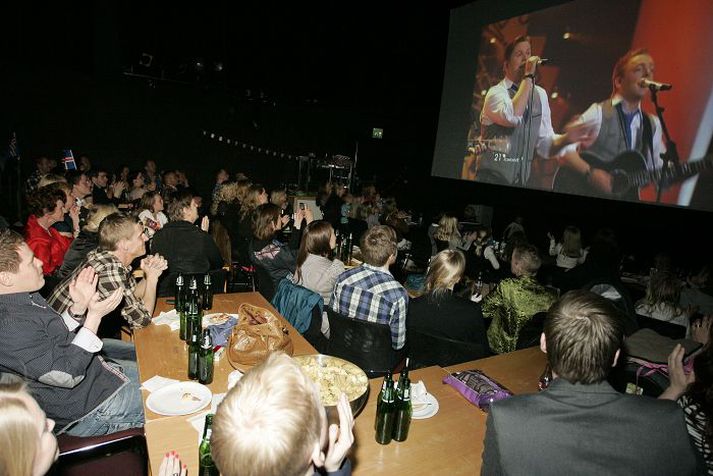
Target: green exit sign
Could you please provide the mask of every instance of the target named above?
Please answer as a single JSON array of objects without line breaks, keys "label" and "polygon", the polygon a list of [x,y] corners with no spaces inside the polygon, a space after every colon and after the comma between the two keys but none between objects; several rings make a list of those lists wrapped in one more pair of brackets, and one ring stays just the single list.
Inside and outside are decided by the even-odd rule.
[{"label": "green exit sign", "polygon": [[372,138],[375,139],[382,139],[383,137],[383,129],[381,128],[373,128],[372,133]]}]

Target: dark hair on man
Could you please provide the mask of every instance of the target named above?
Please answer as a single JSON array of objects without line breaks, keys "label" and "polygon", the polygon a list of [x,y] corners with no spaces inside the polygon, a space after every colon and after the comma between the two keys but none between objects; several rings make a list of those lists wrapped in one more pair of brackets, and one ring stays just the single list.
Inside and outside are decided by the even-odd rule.
[{"label": "dark hair on man", "polygon": [[116,251],[118,243],[123,239],[127,240],[131,239],[135,230],[135,226],[138,222],[137,217],[120,212],[107,215],[101,222],[99,226],[98,233],[99,237],[98,241],[99,249],[106,251]]},{"label": "dark hair on man", "polygon": [[515,48],[519,43],[526,42],[531,43],[530,37],[525,35],[521,35],[516,38],[506,45],[504,56],[504,61],[506,62],[510,60]]},{"label": "dark hair on man", "polygon": [[183,220],[183,210],[190,207],[195,196],[190,191],[186,190],[182,190],[171,194],[167,207],[168,216],[171,221],[178,221]]},{"label": "dark hair on man", "polygon": [[21,259],[18,249],[24,241],[23,237],[17,233],[9,229],[0,231],[0,272],[17,273]]},{"label": "dark hair on man", "polygon": [[295,275],[298,283],[301,279],[301,268],[307,258],[308,254],[312,254],[324,257],[328,257],[331,251],[331,238],[334,231],[333,227],[329,222],[322,220],[316,220],[308,224],[305,228],[303,233],[297,258]]},{"label": "dark hair on man", "polygon": [[378,267],[384,266],[391,255],[396,255],[397,249],[396,233],[391,227],[384,225],[378,225],[370,228],[363,234],[360,240],[360,247],[365,263]]},{"label": "dark hair on man", "polygon": [[78,170],[70,170],[66,171],[65,176],[67,182],[71,187],[76,185],[80,182],[82,175],[86,175],[84,171]]},{"label": "dark hair on man", "polygon": [[544,325],[548,361],[553,371],[560,377],[572,383],[589,384],[598,383],[604,381],[615,362],[616,354],[623,344],[624,333],[619,310],[609,300],[589,291],[575,290],[566,293],[556,302],[551,307]]},{"label": "dark hair on man", "polygon": [[57,200],[64,204],[66,197],[65,193],[61,190],[57,188],[50,189],[46,188],[41,188],[30,193],[27,200],[29,213],[39,218],[47,213],[51,213],[54,212],[57,206]]},{"label": "dark hair on man", "polygon": [[93,167],[89,173],[90,178],[95,178],[99,176],[99,175],[103,173],[109,175],[109,174],[108,170],[104,167],[99,166],[101,167]]},{"label": "dark hair on man", "polygon": [[281,209],[276,205],[270,203],[266,203],[258,206],[251,215],[251,226],[253,237],[259,240],[267,240],[272,239],[277,231],[275,224],[281,215]]},{"label": "dark hair on man", "polygon": [[611,80],[612,84],[612,97],[617,93],[616,82],[617,79],[620,79],[624,76],[627,64],[633,58],[637,56],[645,54],[649,55],[648,49],[642,48],[637,48],[635,49],[631,49],[618,59],[613,68]]}]

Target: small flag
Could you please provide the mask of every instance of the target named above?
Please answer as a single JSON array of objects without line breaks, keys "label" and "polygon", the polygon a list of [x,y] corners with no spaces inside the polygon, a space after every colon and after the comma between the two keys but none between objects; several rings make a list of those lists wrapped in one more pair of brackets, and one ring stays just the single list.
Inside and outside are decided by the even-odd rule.
[{"label": "small flag", "polygon": [[76,163],[71,150],[68,149],[63,151],[63,162],[65,170],[76,170],[77,168]]}]

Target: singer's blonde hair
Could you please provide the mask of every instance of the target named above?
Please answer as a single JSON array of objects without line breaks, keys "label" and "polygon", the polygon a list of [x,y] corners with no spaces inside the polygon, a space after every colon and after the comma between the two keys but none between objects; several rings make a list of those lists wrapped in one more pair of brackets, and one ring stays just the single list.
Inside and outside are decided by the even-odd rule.
[{"label": "singer's blonde hair", "polygon": [[611,81],[612,81],[612,97],[618,93],[616,83],[617,80],[623,78],[626,70],[626,67],[631,59],[637,56],[642,55],[650,55],[649,51],[644,48],[630,49],[626,54],[619,58],[615,64],[613,69]]}]

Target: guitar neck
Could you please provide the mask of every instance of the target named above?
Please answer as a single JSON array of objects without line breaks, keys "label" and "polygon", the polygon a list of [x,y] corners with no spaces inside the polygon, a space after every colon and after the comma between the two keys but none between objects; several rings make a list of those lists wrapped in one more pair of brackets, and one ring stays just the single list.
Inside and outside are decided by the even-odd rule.
[{"label": "guitar neck", "polygon": [[660,168],[653,171],[644,170],[629,177],[631,184],[637,187],[642,187],[650,183],[658,183],[662,182],[666,184],[686,179],[699,173],[710,167],[713,163],[713,157],[708,156],[700,160],[690,161],[665,168]]}]

